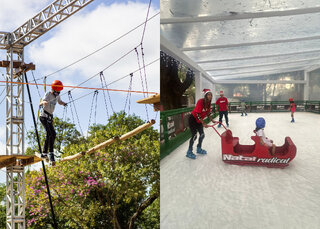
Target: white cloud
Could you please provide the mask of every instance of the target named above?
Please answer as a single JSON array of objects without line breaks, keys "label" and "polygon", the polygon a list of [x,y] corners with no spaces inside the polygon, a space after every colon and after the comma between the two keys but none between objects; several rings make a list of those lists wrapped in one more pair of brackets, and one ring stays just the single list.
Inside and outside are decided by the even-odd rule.
[{"label": "white cloud", "polygon": [[[81,12],[74,15],[61,24],[54,30],[49,39],[40,43],[32,43],[28,48],[28,55],[41,71],[41,75],[48,74],[57,70],[90,53],[115,39],[141,23],[145,20],[148,6],[147,4],[132,2],[126,3],[116,3],[109,6],[102,4],[92,11],[85,13]],[[74,85],[87,79],[106,67],[139,44],[142,37],[143,25],[139,29],[83,61],[49,78],[48,81],[55,79],[60,79],[64,82],[68,81]],[[160,44],[159,15],[157,17],[148,22],[147,25],[143,44],[145,56],[145,64],[159,58]],[[107,82],[110,82],[117,78],[122,77],[139,68],[138,67],[136,52],[133,52],[115,65],[111,67],[104,72]],[[158,62],[146,68],[149,91],[159,91],[159,62]],[[134,88],[142,91],[139,73],[135,73]],[[128,88],[129,78],[114,85],[119,89],[124,89]],[[95,77],[95,80],[89,81],[86,85],[101,87],[99,77]],[[149,16],[156,14],[158,10],[150,8]],[[140,55],[140,63],[142,67],[142,60]],[[140,47],[138,50],[140,54]]]},{"label": "white cloud", "polygon": [[19,26],[26,22],[27,20],[31,18],[37,13],[49,4],[53,0],[42,0],[40,4],[39,5],[39,0],[1,0],[0,15],[0,31],[11,32]]}]

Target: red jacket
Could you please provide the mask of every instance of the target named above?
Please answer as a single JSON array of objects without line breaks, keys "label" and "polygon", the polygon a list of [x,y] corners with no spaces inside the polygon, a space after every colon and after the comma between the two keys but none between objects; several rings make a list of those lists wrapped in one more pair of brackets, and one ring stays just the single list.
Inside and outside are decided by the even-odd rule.
[{"label": "red jacket", "polygon": [[228,106],[228,101],[226,97],[221,97],[216,101],[216,105],[220,106],[219,107],[219,111],[227,111],[228,109],[227,104]]},{"label": "red jacket", "polygon": [[192,112],[192,114],[195,118],[197,122],[197,123],[201,123],[198,117],[197,112],[202,120],[203,119],[211,112],[211,103],[208,109],[206,110],[204,106],[204,99],[199,99],[196,105],[196,106]]},{"label": "red jacket", "polygon": [[291,102],[290,107],[291,112],[295,112],[296,108],[294,103],[292,103]]}]

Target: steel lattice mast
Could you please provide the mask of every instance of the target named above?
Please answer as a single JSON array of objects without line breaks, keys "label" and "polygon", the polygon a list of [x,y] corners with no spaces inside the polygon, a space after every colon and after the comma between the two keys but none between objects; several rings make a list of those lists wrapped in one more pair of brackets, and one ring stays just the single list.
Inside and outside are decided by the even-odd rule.
[{"label": "steel lattice mast", "polygon": [[[8,83],[6,85],[6,155],[24,155],[24,86],[21,84],[15,84],[15,82],[24,82],[24,74],[15,74],[20,66],[24,64],[24,47],[84,7],[94,0],[56,0],[11,33],[4,32],[0,32],[0,49],[7,49],[7,56],[6,61],[2,61],[1,66],[6,68],[6,79]],[[25,188],[24,163],[20,163],[19,160],[14,159],[14,161],[7,161],[8,164],[6,172],[6,204],[7,216],[6,227],[9,229],[22,229],[26,228],[25,217]]]}]

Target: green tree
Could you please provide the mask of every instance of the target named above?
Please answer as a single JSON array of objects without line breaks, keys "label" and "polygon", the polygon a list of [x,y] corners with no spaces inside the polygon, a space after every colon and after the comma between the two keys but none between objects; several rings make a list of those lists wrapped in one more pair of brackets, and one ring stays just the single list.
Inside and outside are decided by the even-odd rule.
[{"label": "green tree", "polygon": [[5,225],[6,219],[6,209],[5,202],[6,190],[6,186],[4,184],[0,184],[0,227],[1,229],[5,229],[6,227],[6,223]]},{"label": "green tree", "polygon": [[[59,163],[54,167],[49,167],[47,171],[57,219],[60,227],[65,228],[129,228],[159,228],[159,204],[152,204],[159,198],[160,186],[159,159],[159,133],[154,128],[149,128],[141,133],[122,142],[117,142],[91,155],[87,155],[74,161]],[[74,154],[92,147],[115,136],[119,136],[143,124],[142,120],[135,116],[129,116],[122,112],[114,114],[109,120],[108,125],[97,125],[90,128],[88,138],[84,142],[71,143],[65,147],[65,156]],[[26,210],[28,228],[46,228],[51,221],[44,179],[40,171],[27,172],[26,179],[27,186],[26,193],[27,206]]]}]

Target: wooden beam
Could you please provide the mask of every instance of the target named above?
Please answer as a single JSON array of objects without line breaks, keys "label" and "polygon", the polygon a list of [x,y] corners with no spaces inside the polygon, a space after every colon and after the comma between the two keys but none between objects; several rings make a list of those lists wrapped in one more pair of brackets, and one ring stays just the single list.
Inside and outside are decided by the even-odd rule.
[{"label": "wooden beam", "polygon": [[153,104],[154,108],[154,111],[159,111],[160,109],[160,94],[155,94],[157,95],[148,96],[150,97],[146,98],[136,101],[137,103],[142,104]]},{"label": "wooden beam", "polygon": [[[10,66],[10,61],[2,60],[4,61],[0,61],[0,67],[6,67],[6,68]],[[21,66],[22,62],[20,61],[13,61],[13,68],[19,68]]]},{"label": "wooden beam", "polygon": [[16,158],[12,156],[8,156],[4,157],[0,157],[0,168],[2,168],[14,165],[16,164]]},{"label": "wooden beam", "polygon": [[97,145],[95,147],[91,148],[85,152],[81,152],[74,155],[68,156],[61,159],[60,162],[69,161],[77,159],[87,154],[91,154],[112,144],[116,142],[117,141],[123,141],[138,134],[148,128],[155,124],[155,120],[151,120],[150,122],[144,124],[125,134],[120,137],[115,137]]},{"label": "wooden beam", "polygon": [[19,71],[15,73],[13,77],[14,79],[16,78],[25,72],[29,71],[30,70],[35,70],[35,66],[32,62],[28,64],[23,64],[19,67]]}]

